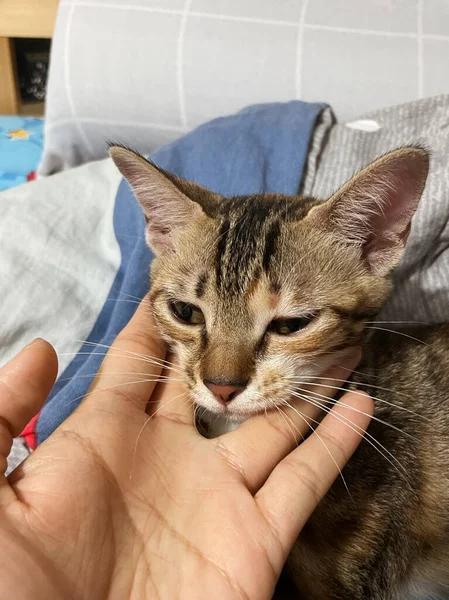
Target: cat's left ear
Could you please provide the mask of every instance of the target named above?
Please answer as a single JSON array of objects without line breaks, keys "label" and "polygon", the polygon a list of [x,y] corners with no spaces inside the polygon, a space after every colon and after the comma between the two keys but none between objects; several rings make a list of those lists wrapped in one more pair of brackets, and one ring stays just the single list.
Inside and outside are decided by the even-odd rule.
[{"label": "cat's left ear", "polygon": [[411,221],[425,186],[429,165],[429,153],[420,147],[404,147],[386,154],[369,165],[345,184],[327,201],[311,210],[308,216],[314,225],[333,233],[343,242],[359,247],[363,259],[372,272],[381,275],[386,275],[398,264],[410,231]]},{"label": "cat's left ear", "polygon": [[175,250],[176,237],[189,222],[204,215],[202,208],[182,192],[174,183],[175,178],[164,172],[139,154],[125,147],[112,145],[109,150],[110,155],[119,170],[127,180],[141,205],[144,213],[147,225],[146,238],[149,245],[157,255],[165,251]]}]

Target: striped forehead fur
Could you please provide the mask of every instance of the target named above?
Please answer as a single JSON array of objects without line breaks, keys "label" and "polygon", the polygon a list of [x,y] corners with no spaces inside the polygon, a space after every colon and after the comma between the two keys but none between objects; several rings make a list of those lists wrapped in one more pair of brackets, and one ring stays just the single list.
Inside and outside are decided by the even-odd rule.
[{"label": "striped forehead fur", "polygon": [[278,250],[278,244],[282,237],[282,229],[287,223],[303,219],[311,208],[318,202],[310,198],[288,198],[275,195],[238,197],[223,200],[218,216],[219,223],[215,257],[215,275],[217,288],[229,294],[244,292],[254,279],[258,279],[263,272],[268,274],[272,265],[272,261]]}]

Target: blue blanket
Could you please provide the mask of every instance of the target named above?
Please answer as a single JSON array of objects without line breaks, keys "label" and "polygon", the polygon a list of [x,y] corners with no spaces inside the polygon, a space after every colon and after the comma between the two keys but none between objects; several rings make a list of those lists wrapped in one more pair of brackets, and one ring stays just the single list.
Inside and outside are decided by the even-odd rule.
[{"label": "blue blanket", "polygon": [[[234,115],[209,122],[151,155],[152,160],[165,169],[183,178],[195,181],[225,196],[244,195],[261,192],[298,193],[306,162],[310,139],[317,119],[325,105],[293,101],[288,103],[280,103],[252,106]],[[131,300],[144,297],[148,287],[148,271],[152,256],[144,241],[144,223],[143,214],[126,182],[122,181],[117,192],[114,214],[114,231],[121,250],[121,263],[108,297],[90,334],[87,342],[59,378],[37,420],[36,432],[38,444],[46,439],[56,428],[80,403],[101,363],[106,349],[133,315],[137,305]]]}]

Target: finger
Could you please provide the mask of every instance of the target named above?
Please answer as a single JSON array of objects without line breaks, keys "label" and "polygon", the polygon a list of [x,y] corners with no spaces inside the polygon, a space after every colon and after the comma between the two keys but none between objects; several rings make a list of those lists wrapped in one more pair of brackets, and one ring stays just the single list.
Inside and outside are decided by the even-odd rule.
[{"label": "finger", "polygon": [[148,295],[142,301],[131,320],[118,336],[109,350],[90,388],[86,398],[88,402],[98,402],[104,400],[111,403],[111,395],[118,401],[127,401],[139,407],[145,412],[148,400],[158,381],[164,380],[162,373],[164,366],[169,373],[176,373],[166,361],[166,346],[159,336],[151,313]]},{"label": "finger", "polygon": [[[155,418],[167,418],[173,421],[184,423],[193,426],[194,422],[194,406],[188,390],[180,376],[176,378],[165,371],[164,372],[170,380],[158,385],[153,394],[149,403],[148,410],[148,414]],[[173,359],[173,365],[178,367],[177,361]]]},{"label": "finger", "polygon": [[310,385],[308,394],[301,394],[302,398],[293,398],[289,406],[285,406],[277,410],[251,418],[239,426],[236,430],[217,438],[216,443],[221,451],[227,452],[232,456],[234,461],[238,461],[240,470],[244,475],[247,486],[254,493],[260,488],[275,467],[292,449],[298,445],[323,416],[325,401],[335,395],[336,387],[343,384],[360,360],[360,351],[357,347],[348,357],[345,365],[332,368],[323,376],[318,385]]},{"label": "finger", "polygon": [[286,552],[290,549],[310,515],[331,486],[362,439],[374,409],[373,400],[363,392],[348,392],[335,406],[312,435],[302,444],[279,463],[255,497],[257,502],[271,524]]},{"label": "finger", "polygon": [[43,404],[55,381],[58,368],[57,356],[52,346],[46,341],[38,339],[24,349],[4,366],[0,370],[0,456],[2,472],[6,470],[6,458],[11,448],[12,438],[17,436],[37,413]]}]

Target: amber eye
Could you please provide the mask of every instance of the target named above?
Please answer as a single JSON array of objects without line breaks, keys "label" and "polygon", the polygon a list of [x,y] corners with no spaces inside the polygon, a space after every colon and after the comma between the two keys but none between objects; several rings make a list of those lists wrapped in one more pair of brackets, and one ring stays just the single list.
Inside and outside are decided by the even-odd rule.
[{"label": "amber eye", "polygon": [[181,301],[177,301],[175,302],[170,302],[169,306],[172,312],[177,318],[185,323],[193,325],[201,324],[205,322],[204,316],[201,310],[195,306]]},{"label": "amber eye", "polygon": [[273,332],[279,335],[289,335],[297,332],[305,328],[309,324],[313,317],[307,317],[284,319],[278,319],[274,320],[270,323],[268,327],[268,331]]}]

